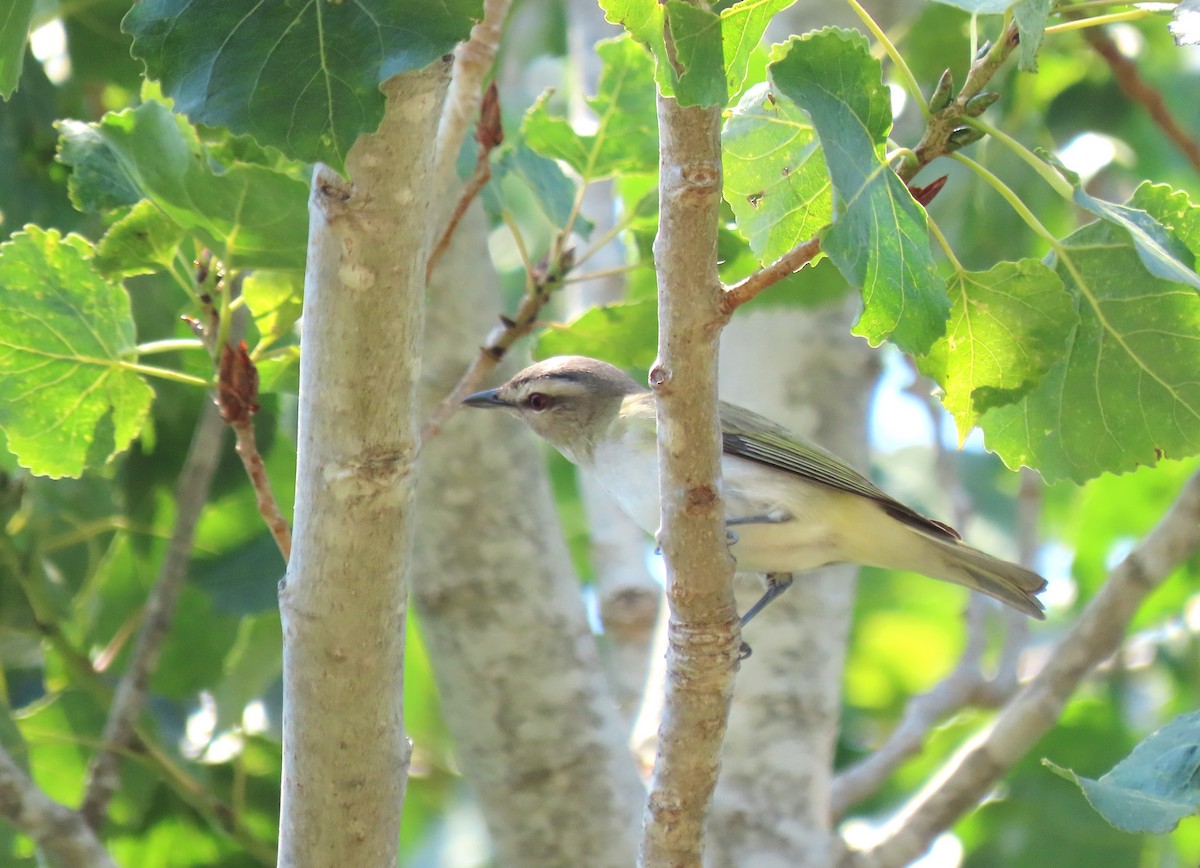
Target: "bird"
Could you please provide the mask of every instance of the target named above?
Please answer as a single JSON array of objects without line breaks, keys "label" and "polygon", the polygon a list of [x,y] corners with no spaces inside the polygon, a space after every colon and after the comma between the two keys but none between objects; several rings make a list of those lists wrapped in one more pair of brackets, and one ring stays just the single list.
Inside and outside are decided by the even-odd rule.
[{"label": "bird", "polygon": [[[740,618],[743,626],[792,584],[794,575],[841,562],[912,572],[976,590],[1036,619],[1044,620],[1044,606],[1036,595],[1046,587],[1045,579],[1031,570],[987,554],[966,544],[951,526],[925,516],[889,495],[842,459],[753,411],[723,401],[719,403],[725,521],[737,570],[766,575],[766,593]],[[656,534],[660,518],[654,395],[618,367],[584,356],[555,356],[526,367],[501,386],[472,394],[463,401],[468,407],[502,409],[514,415],[586,473],[590,473],[643,532]]]}]

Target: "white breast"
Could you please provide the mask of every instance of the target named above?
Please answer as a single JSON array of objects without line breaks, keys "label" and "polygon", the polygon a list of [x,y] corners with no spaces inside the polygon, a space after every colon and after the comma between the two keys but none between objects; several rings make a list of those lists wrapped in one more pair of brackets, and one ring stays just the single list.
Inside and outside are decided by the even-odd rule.
[{"label": "white breast", "polygon": [[656,533],[660,522],[658,471],[656,449],[646,447],[645,440],[639,443],[625,442],[631,438],[627,435],[622,439],[597,445],[591,467],[584,468],[595,477],[620,507],[641,529],[650,534]]}]

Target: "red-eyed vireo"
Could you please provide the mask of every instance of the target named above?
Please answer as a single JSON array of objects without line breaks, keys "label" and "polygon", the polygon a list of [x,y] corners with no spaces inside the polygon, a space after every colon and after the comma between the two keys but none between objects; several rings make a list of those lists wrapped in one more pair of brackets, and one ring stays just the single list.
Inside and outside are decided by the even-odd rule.
[{"label": "red-eyed vireo", "polygon": [[[791,583],[791,574],[838,563],[852,563],[914,572],[978,590],[1034,618],[1044,619],[1043,608],[1036,596],[1047,584],[1040,575],[967,546],[950,526],[925,517],[894,499],[839,458],[750,411],[722,402],[719,411],[723,445],[723,495],[733,554],[741,571],[768,573],[768,593],[743,616],[743,624]],[[502,386],[467,397],[468,406],[510,410],[581,469],[593,474],[627,514],[647,533],[656,533],[660,520],[654,395],[616,367],[588,357],[566,356],[548,359],[523,370]]]}]

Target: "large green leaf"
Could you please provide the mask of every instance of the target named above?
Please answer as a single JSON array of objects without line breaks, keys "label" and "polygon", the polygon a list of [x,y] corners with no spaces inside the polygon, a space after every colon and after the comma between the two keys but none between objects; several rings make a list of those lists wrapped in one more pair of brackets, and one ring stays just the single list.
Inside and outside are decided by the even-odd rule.
[{"label": "large green leaf", "polygon": [[1036,56],[1042,41],[1047,19],[1054,4],[1053,0],[1017,0],[1012,9],[1014,19],[1018,29],[1019,39],[1019,70],[1027,72],[1037,72]]},{"label": "large green leaf", "polygon": [[151,388],[127,364],[133,360],[135,333],[129,298],[122,286],[100,278],[87,260],[91,250],[85,239],[31,226],[0,247],[0,424],[21,464],[38,474],[55,477],[80,475],[87,464],[105,460],[125,448],[143,426],[153,395]]},{"label": "large green leaf", "polygon": [[739,232],[745,237],[761,263],[772,261],[819,231],[832,220],[832,188],[820,145],[810,121],[783,93],[772,93],[765,83],[748,88],[723,127],[724,197],[736,215]]},{"label": "large green leaf", "polygon": [[836,219],[823,237],[822,248],[852,284],[863,291],[864,311],[854,331],[876,345],[889,338],[908,352],[923,353],[943,334],[950,306],[944,283],[932,263],[925,213],[882,157],[892,121],[889,92],[883,83],[880,63],[871,56],[866,38],[856,31],[829,28],[790,40],[774,49],[769,69],[775,88],[796,102],[811,117],[822,144],[836,196]]},{"label": "large green leaf", "polygon": [[[146,198],[181,229],[195,233],[229,268],[303,268],[307,242],[307,185],[294,177],[260,165],[238,164],[227,167],[212,164],[192,127],[159,103],[150,101],[132,110],[107,115],[94,125],[75,121],[61,122],[60,156],[73,170],[69,184],[72,199],[81,210],[104,211],[133,205]],[[111,259],[119,250],[112,244],[104,245],[105,264],[117,271],[120,266]]]},{"label": "large green leaf", "polygon": [[[725,103],[728,94],[739,94],[746,78],[752,56],[773,16],[791,5],[796,0],[741,0],[721,10],[719,17],[709,10],[676,0],[662,4],[655,0],[600,0],[608,21],[623,25],[631,36],[646,47],[655,58],[654,78],[663,94],[676,97],[682,104],[711,106]],[[664,36],[666,22],[670,25],[676,63],[680,64],[682,75],[673,67]],[[719,82],[723,75],[725,87]]]},{"label": "large green leaf", "polygon": [[34,8],[34,0],[8,0],[5,10],[0,11],[0,98],[7,100],[16,89],[21,73],[28,35]]},{"label": "large green leaf", "polygon": [[[1157,277],[1185,284],[1200,290],[1200,277],[1195,270],[1195,257],[1185,244],[1174,236],[1160,223],[1145,211],[1094,198],[1077,185],[1074,200],[1091,213],[1124,229],[1128,234],[1146,270]],[[1192,223],[1200,222],[1193,214]]]},{"label": "large green leaf", "polygon": [[1126,832],[1160,834],[1171,831],[1181,819],[1200,812],[1200,711],[1180,716],[1148,737],[1110,771],[1097,780],[1085,777],[1047,761],[1043,761],[1051,770],[1079,786],[1090,804],[1112,825]]},{"label": "large green leaf", "polygon": [[619,172],[649,172],[657,168],[657,117],[650,59],[634,41],[627,37],[599,42],[595,50],[603,63],[596,94],[586,100],[598,118],[595,130],[587,134],[578,134],[565,118],[551,115],[548,108],[549,93],[543,95],[527,112],[522,125],[522,135],[529,147],[543,156],[566,161],[587,183]]},{"label": "large green leaf", "polygon": [[722,106],[729,100],[724,67],[722,37],[722,18],[709,8],[694,5],[684,0],[667,0],[666,9],[675,48],[675,60],[678,67],[678,73],[674,86],[675,97],[681,106]]},{"label": "large green leaf", "polygon": [[985,272],[958,272],[949,282],[953,306],[946,336],[938,340],[927,355],[917,360],[921,371],[937,381],[945,392],[943,403],[955,418],[960,438],[965,438],[985,410],[1017,401],[1032,388],[1061,356],[1077,318],[1071,297],[1064,291],[1062,281],[1047,265],[1034,260],[1000,263]]},{"label": "large green leaf", "polygon": [[[1011,468],[1026,464],[1039,469],[1047,479],[1071,478],[1079,483],[1104,472],[1122,472],[1169,457],[1181,458],[1200,451],[1200,295],[1184,284],[1149,275],[1129,231],[1117,224],[1099,219],[1069,236],[1052,262],[1079,312],[1079,324],[1068,339],[1066,356],[1017,404],[988,411],[980,421],[989,445]],[[1146,211],[1154,220],[1173,226],[1182,239],[1196,222],[1197,207],[1180,205],[1181,194],[1143,184],[1128,204],[1131,208]]]},{"label": "large green leaf", "polygon": [[324,162],[341,169],[348,150],[360,134],[377,129],[385,104],[379,85],[396,74],[426,66],[468,37],[472,23],[482,16],[482,0],[444,0],[438,3],[385,0],[359,0],[349,3],[314,0],[263,0],[249,5],[238,3],[200,3],[189,0],[145,0],[134,5],[122,25],[134,38],[132,53],[146,63],[148,75],[160,81],[178,109],[194,121],[247,133],[297,159]]},{"label": "large green leaf", "polygon": [[721,11],[721,31],[728,91],[732,95],[740,92],[746,79],[753,52],[760,43],[768,25],[775,15],[792,5],[796,0],[741,0]]}]

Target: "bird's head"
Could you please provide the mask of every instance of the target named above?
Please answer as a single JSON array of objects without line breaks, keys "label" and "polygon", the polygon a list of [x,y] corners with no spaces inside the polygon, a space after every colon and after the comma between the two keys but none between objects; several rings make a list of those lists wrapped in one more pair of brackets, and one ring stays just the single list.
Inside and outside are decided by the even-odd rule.
[{"label": "bird's head", "polygon": [[474,407],[506,409],[519,417],[538,434],[577,463],[588,463],[596,442],[607,434],[620,415],[625,398],[647,391],[621,370],[607,363],[583,356],[561,356],[544,360],[521,371],[500,387],[474,394],[464,400],[464,404]]}]

